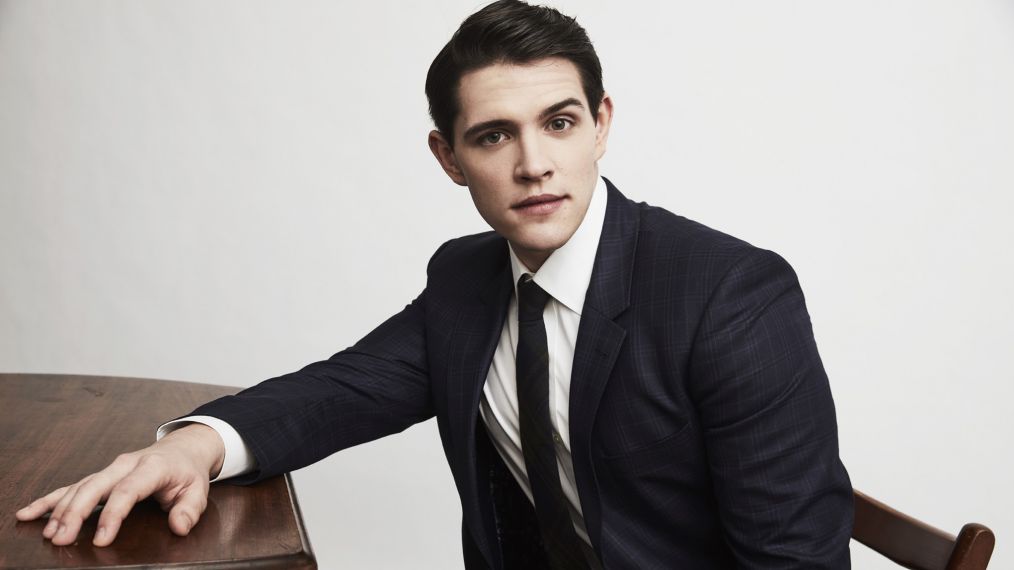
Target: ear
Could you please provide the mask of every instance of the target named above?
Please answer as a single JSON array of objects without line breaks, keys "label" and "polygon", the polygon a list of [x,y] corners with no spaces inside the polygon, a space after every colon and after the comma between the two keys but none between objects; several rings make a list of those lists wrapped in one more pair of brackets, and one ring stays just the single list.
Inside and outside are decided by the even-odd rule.
[{"label": "ear", "polygon": [[463,172],[457,162],[453,148],[447,142],[442,133],[436,130],[432,130],[428,136],[428,144],[431,151],[446,174],[450,177],[452,181],[461,186],[468,186]]},{"label": "ear", "polygon": [[603,98],[599,106],[596,118],[595,153],[596,160],[600,160],[606,150],[608,136],[613,114],[613,103],[608,93],[604,93]]}]

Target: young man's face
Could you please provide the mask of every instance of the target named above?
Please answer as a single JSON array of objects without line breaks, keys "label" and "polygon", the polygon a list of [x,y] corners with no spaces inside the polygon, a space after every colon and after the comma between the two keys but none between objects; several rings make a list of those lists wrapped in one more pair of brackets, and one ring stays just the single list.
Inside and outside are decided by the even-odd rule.
[{"label": "young man's face", "polygon": [[590,113],[576,66],[567,59],[548,58],[528,64],[495,64],[462,75],[459,88],[460,112],[454,123],[454,145],[453,150],[436,130],[430,133],[430,148],[452,180],[460,185],[467,185],[478,212],[493,229],[509,240],[521,260],[532,270],[537,270],[549,255],[568,241],[583,219],[598,177],[597,160],[604,154],[612,112],[612,101],[606,95],[599,106],[597,122]]}]

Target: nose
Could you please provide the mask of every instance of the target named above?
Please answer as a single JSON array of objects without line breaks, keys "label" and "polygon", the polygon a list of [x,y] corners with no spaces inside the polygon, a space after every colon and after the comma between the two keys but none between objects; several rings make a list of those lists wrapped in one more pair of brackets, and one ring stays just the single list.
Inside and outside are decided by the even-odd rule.
[{"label": "nose", "polygon": [[539,182],[544,181],[551,177],[553,173],[552,162],[545,149],[536,136],[520,136],[518,145],[519,151],[515,173],[517,178],[525,182]]}]

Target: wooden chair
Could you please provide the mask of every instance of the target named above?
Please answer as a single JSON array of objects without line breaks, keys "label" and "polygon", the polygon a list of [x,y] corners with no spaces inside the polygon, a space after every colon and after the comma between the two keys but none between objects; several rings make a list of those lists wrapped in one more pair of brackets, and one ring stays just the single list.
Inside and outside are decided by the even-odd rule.
[{"label": "wooden chair", "polygon": [[971,523],[964,525],[957,537],[906,515],[854,489],[855,507],[855,519],[852,538],[906,568],[917,570],[986,570],[995,542],[994,533],[982,524]]}]

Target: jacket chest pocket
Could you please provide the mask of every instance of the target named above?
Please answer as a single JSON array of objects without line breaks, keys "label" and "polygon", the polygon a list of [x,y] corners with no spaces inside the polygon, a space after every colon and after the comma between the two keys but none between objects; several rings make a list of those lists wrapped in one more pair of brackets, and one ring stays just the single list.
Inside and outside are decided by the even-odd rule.
[{"label": "jacket chest pocket", "polygon": [[601,446],[602,453],[601,458],[612,470],[627,471],[632,469],[637,471],[650,470],[659,467],[663,467],[687,454],[684,449],[694,433],[689,423],[684,423],[673,432],[651,441],[637,441],[623,449],[615,450]]},{"label": "jacket chest pocket", "polygon": [[646,493],[657,498],[663,496],[677,488],[683,488],[700,480],[706,467],[698,430],[688,423],[660,439],[635,446],[619,454],[602,454],[601,461],[613,483],[621,488],[630,485],[638,493]]},{"label": "jacket chest pocket", "polygon": [[696,432],[692,407],[677,394],[668,393],[662,388],[669,383],[643,370],[641,374],[616,376],[611,379],[601,399],[595,421],[595,444],[602,458],[608,460],[618,460],[627,457],[648,457],[664,448],[679,444],[681,439],[689,437]]}]

